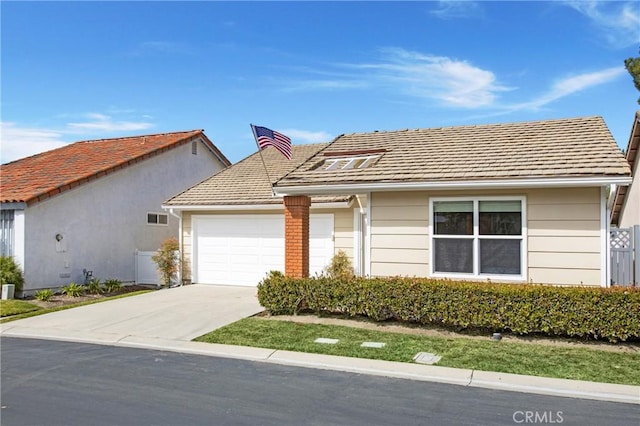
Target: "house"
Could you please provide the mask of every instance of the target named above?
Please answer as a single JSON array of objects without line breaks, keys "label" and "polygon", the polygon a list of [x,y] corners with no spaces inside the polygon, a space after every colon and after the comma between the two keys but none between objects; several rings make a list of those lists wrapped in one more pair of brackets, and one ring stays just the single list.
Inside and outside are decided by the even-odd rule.
[{"label": "house", "polygon": [[[329,144],[293,145],[291,160],[287,160],[274,148],[269,148],[246,158],[166,201],[162,207],[171,213],[182,217],[181,250],[183,254],[183,279],[194,283],[238,285],[255,285],[271,270],[285,270],[284,243],[284,209],[281,197],[274,196],[271,185]],[[311,197],[309,260],[311,274],[320,273],[337,251],[343,250],[353,256],[353,210],[358,201],[351,195],[324,195]]]},{"label": "house", "polygon": [[627,228],[636,225],[640,225],[640,168],[638,165],[640,162],[640,156],[638,152],[640,149],[640,110],[635,115],[630,136],[625,155],[626,159],[631,166],[633,180],[630,186],[621,186],[617,187],[613,200],[613,204],[611,210],[611,223],[622,228]]},{"label": "house", "polygon": [[86,271],[92,271],[94,277],[131,282],[135,280],[135,251],[155,251],[166,237],[178,236],[179,221],[160,208],[166,198],[228,166],[229,162],[200,129],[191,131],[76,142],[63,147],[5,164],[0,167],[0,225],[2,255],[12,255],[23,269],[25,281],[24,290],[27,294],[39,289],[60,287],[71,282],[84,283]]},{"label": "house", "polygon": [[[271,148],[263,151],[265,165],[257,153],[165,202],[163,207],[182,217],[182,245],[186,269],[184,273],[192,282],[256,285],[269,269],[281,269],[292,277],[317,273],[330,254],[343,249],[350,257],[357,272],[362,275],[436,277],[535,283],[608,286],[608,228],[607,193],[610,185],[629,185],[631,170],[601,117],[586,117],[532,122],[363,133],[341,135],[329,144],[294,146],[294,158],[290,163]],[[324,230],[315,217],[326,216]],[[319,254],[318,245],[326,247],[325,255]],[[268,183],[273,181],[274,198]]]}]

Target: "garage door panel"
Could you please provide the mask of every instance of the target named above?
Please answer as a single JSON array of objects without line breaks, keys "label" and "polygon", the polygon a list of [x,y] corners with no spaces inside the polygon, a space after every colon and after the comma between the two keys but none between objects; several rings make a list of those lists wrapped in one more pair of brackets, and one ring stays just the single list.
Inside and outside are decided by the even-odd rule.
[{"label": "garage door panel", "polygon": [[[284,271],[284,218],[282,214],[275,215],[228,215],[194,216],[193,232],[195,269],[194,279],[199,283],[211,284],[256,285],[272,270]],[[310,230],[310,273],[320,272],[333,255],[333,215],[323,214],[321,215],[311,215]]]}]

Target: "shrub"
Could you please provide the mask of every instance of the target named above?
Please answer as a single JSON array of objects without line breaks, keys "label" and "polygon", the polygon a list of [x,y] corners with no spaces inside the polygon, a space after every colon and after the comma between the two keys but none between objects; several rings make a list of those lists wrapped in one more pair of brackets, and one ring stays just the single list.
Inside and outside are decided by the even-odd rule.
[{"label": "shrub", "polygon": [[100,294],[103,292],[103,288],[101,287],[101,283],[100,279],[96,278],[93,278],[87,283],[86,288],[87,286],[87,291],[92,294]]},{"label": "shrub", "polygon": [[368,279],[356,277],[349,280],[341,280],[325,277],[295,279],[273,274],[263,280],[258,287],[258,301],[272,314],[292,314],[305,311],[342,314],[350,316],[365,316],[377,321],[392,320],[421,324],[428,324],[459,329],[480,329],[495,332],[512,332],[518,334],[540,333],[553,336],[567,336],[609,340],[613,342],[640,338],[640,289],[619,287],[611,288],[565,287],[529,284],[501,284],[401,277]]},{"label": "shrub", "polygon": [[152,260],[156,263],[159,272],[160,272],[163,284],[167,286],[171,285],[171,283],[176,282],[179,268],[179,241],[175,238],[169,238],[162,243],[156,254],[152,256]]},{"label": "shrub", "polygon": [[8,256],[0,256],[0,284],[15,284],[15,291],[21,291],[23,284],[23,275],[21,270],[19,266],[12,257]]},{"label": "shrub", "polygon": [[109,280],[105,280],[104,284],[105,290],[108,293],[113,293],[117,292],[121,289],[122,285],[121,281],[116,279],[107,279]]},{"label": "shrub", "polygon": [[49,301],[53,296],[53,291],[49,289],[42,289],[44,290],[40,290],[36,291],[34,295],[37,300],[42,301]]},{"label": "shrub", "polygon": [[331,261],[329,265],[324,268],[323,274],[330,278],[342,280],[348,280],[352,279],[355,275],[353,267],[351,261],[345,252],[339,249],[339,252],[333,256]]},{"label": "shrub", "polygon": [[62,287],[61,291],[64,295],[72,297],[78,297],[82,294],[84,290],[83,286],[76,284],[78,283],[72,282],[66,286]]}]

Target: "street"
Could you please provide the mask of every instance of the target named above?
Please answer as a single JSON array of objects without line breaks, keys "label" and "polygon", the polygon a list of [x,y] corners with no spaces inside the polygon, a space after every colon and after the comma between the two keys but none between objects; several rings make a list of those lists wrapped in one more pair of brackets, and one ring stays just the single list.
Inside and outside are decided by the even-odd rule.
[{"label": "street", "polygon": [[640,405],[605,402],[500,391],[304,368],[290,367],[266,363],[138,349],[64,342],[2,337],[1,342],[1,425],[6,426],[29,425],[373,425],[510,425],[518,424],[613,425],[639,426],[640,422]]}]

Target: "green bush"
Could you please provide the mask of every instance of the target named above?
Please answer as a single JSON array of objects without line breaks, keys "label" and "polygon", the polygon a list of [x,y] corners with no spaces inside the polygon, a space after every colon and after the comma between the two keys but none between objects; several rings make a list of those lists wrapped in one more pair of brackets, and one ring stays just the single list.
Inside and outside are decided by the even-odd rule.
[{"label": "green bush", "polygon": [[120,280],[114,279],[108,279],[110,280],[105,280],[104,284],[105,290],[108,293],[114,293],[120,291],[122,284]]},{"label": "green bush", "polygon": [[100,279],[96,278],[93,278],[87,283],[86,288],[89,293],[94,294],[99,294],[103,293],[103,288],[101,287],[101,283]]},{"label": "green bush", "polygon": [[21,270],[19,266],[12,257],[8,256],[0,256],[0,284],[15,284],[15,291],[21,291],[23,286],[23,275]]},{"label": "green bush", "polygon": [[84,290],[83,286],[76,284],[78,283],[72,282],[66,286],[62,287],[61,291],[64,295],[72,297],[79,297],[84,291]]},{"label": "green bush", "polygon": [[306,312],[342,314],[350,316],[365,316],[377,321],[392,320],[421,324],[428,324],[458,329],[479,329],[494,332],[512,332],[518,334],[540,333],[553,336],[566,336],[608,340],[613,342],[640,338],[640,289],[619,287],[607,288],[568,287],[528,284],[502,284],[400,277],[340,280],[324,276],[313,278],[295,279],[272,273],[258,285],[258,300],[273,315]]},{"label": "green bush", "polygon": [[355,275],[353,267],[350,259],[344,251],[340,250],[333,256],[330,264],[324,268],[323,275],[333,279],[348,280],[352,279]]},{"label": "green bush", "polygon": [[35,292],[34,296],[37,300],[42,301],[48,301],[52,298],[54,294],[52,290],[50,289],[42,289],[44,290],[39,290]]}]

